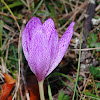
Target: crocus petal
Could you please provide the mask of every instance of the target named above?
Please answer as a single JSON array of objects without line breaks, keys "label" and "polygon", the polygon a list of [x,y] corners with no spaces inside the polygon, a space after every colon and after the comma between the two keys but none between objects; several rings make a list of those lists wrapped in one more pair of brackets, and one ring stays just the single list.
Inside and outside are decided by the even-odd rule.
[{"label": "crocus petal", "polygon": [[22,41],[23,51],[27,61],[28,59],[29,52],[28,49],[28,45],[27,40],[28,36],[29,36],[26,28],[25,28],[22,35]]},{"label": "crocus petal", "polygon": [[49,40],[49,46],[51,53],[50,51],[51,58],[51,62],[52,62],[56,55],[57,48],[58,44],[58,34],[56,30],[52,32]]},{"label": "crocus petal", "polygon": [[35,17],[32,17],[31,19],[27,24],[24,30],[23,31],[22,38],[22,42],[24,54],[26,58],[27,62],[28,60],[29,50],[29,46],[31,38],[33,33],[32,34],[31,30],[35,30],[36,27],[38,27],[38,25],[42,25],[42,24],[39,18]]},{"label": "crocus petal", "polygon": [[43,23],[43,28],[44,32],[47,37],[48,41],[50,37],[52,32],[55,31],[55,25],[52,19],[50,18]]},{"label": "crocus petal", "polygon": [[[50,55],[50,63],[52,63],[52,62],[54,59],[56,55],[56,50],[58,43],[58,34],[55,28],[55,25],[52,19],[50,18],[44,22],[43,25],[43,31],[47,38],[48,42],[48,47],[49,45],[48,49],[50,49],[50,53],[49,51]],[[51,66],[50,65],[52,64],[50,64],[47,72],[45,76],[45,78],[47,74],[50,69]]]},{"label": "crocus petal", "polygon": [[45,78],[47,76],[48,72],[51,68],[51,65],[54,60],[56,56],[57,51],[56,53],[57,49],[58,43],[58,35],[56,30],[55,29],[54,33],[52,33],[49,40],[49,44],[47,45],[49,45],[48,49],[50,49],[50,53],[49,51],[50,55],[50,63],[48,67],[48,69],[45,75]]},{"label": "crocus petal", "polygon": [[[26,28],[30,29],[28,30],[34,30],[37,26],[38,28],[38,25],[42,25],[41,20],[40,19],[36,17],[32,17],[29,21],[26,26]],[[33,29],[33,28],[34,28],[34,29]]]},{"label": "crocus petal", "polygon": [[39,81],[43,80],[45,78],[45,74],[46,74],[49,68],[50,60],[50,53],[49,53],[50,51],[48,43],[46,36],[43,32],[42,27],[42,25],[39,26],[38,24],[38,27],[34,30],[30,31],[35,34],[32,35],[31,43],[30,41],[29,57],[28,63],[32,71],[36,76]]},{"label": "crocus petal", "polygon": [[73,28],[75,24],[75,22],[72,22],[69,26],[68,28],[63,35],[59,40],[58,44],[58,48],[57,49],[59,50],[56,51],[57,53],[56,57],[51,65],[51,67],[46,76],[48,76],[58,65],[62,59],[68,47],[73,34]]},{"label": "crocus petal", "polygon": [[56,50],[58,43],[58,34],[55,28],[55,26],[53,21],[50,17],[48,20],[44,22],[43,27],[43,31],[46,36],[46,37],[48,41],[48,45],[50,50],[51,56],[51,60],[52,60],[56,51]]}]

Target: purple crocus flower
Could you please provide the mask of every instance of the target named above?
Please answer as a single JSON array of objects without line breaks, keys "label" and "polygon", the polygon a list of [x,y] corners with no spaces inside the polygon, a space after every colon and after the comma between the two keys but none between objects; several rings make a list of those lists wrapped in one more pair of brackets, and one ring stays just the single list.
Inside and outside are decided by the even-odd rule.
[{"label": "purple crocus flower", "polygon": [[46,76],[47,76],[55,69],[62,59],[68,47],[73,34],[73,27],[75,24],[75,22],[72,22],[67,29],[61,38],[59,40],[57,30],[56,31],[55,26],[53,20],[50,18],[47,20],[42,24],[39,18],[33,16],[27,24],[23,32],[22,37],[22,43],[24,54],[28,63],[29,66],[31,70],[36,76],[38,80],[39,81],[40,81],[44,80]]}]

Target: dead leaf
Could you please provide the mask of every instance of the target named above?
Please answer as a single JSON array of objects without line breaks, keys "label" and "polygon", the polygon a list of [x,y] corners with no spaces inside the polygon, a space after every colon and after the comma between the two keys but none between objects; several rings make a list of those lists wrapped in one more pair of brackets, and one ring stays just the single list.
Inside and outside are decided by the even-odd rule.
[{"label": "dead leaf", "polygon": [[[26,86],[25,85],[25,84],[23,84],[22,88],[23,86],[22,90],[24,91],[22,93],[25,97],[25,92],[26,91],[28,92],[30,96],[30,100],[40,100],[39,89],[38,82],[36,76],[32,75],[28,76],[27,76],[25,81],[26,81]],[[46,81],[44,81],[44,92],[45,90],[44,94],[47,95],[47,92]],[[25,91],[25,87],[27,88],[26,89]]]},{"label": "dead leaf", "polygon": [[16,80],[14,79],[9,75],[5,73],[2,75],[4,75],[6,83],[11,84],[17,83],[16,82]]},{"label": "dead leaf", "polygon": [[6,100],[6,99],[10,93],[14,85],[15,84],[10,84],[6,83],[4,84],[3,85],[1,90],[0,99],[1,100]]},{"label": "dead leaf", "polygon": [[38,84],[36,85],[32,86],[34,87],[29,87],[28,89],[30,93],[30,100],[40,100],[39,95],[39,89]]},{"label": "dead leaf", "polygon": [[0,96],[0,100],[12,100],[12,96],[10,94],[12,90],[14,85],[16,82],[16,80],[14,79],[9,75],[5,73],[3,74],[5,78],[5,82],[7,83],[4,83],[2,87]]},{"label": "dead leaf", "polygon": [[30,100],[40,100],[39,95],[39,89],[37,79],[35,76],[29,76],[26,78],[27,82],[27,90],[29,91],[30,95]]}]

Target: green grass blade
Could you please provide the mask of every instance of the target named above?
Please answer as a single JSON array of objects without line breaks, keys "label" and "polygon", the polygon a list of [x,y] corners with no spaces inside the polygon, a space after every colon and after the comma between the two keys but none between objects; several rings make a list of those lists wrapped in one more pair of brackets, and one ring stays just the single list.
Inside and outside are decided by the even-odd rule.
[{"label": "green grass blade", "polygon": [[49,82],[47,79],[48,86],[48,90],[49,100],[54,100],[52,98],[52,94]]},{"label": "green grass blade", "polygon": [[97,95],[90,94],[92,93],[83,92],[82,93],[88,97],[93,99],[94,100],[100,100],[100,96],[99,98]]},{"label": "green grass blade", "polygon": [[83,31],[83,29],[82,29],[80,41],[80,47],[79,54],[78,67],[77,71],[76,80],[74,91],[72,100],[74,100],[76,91],[77,83],[78,83],[79,71],[80,67],[80,63],[81,51],[81,43]]},{"label": "green grass blade", "polygon": [[64,92],[62,91],[60,91],[58,98],[58,100],[63,100],[64,96]]},{"label": "green grass blade", "polygon": [[1,1],[5,6],[11,14],[13,17],[13,18],[15,21],[20,32],[20,27],[18,23],[16,18],[11,10],[4,0],[1,0]]},{"label": "green grass blade", "polygon": [[[71,87],[67,84],[65,84],[67,83],[62,80],[61,81],[62,83],[68,87],[73,91],[74,91],[72,87]],[[77,95],[82,99],[80,100],[83,100],[79,94],[78,95],[78,91],[76,91]]]},{"label": "green grass blade", "polygon": [[13,71],[11,68],[11,67],[5,57],[2,53],[1,49],[0,51],[1,57],[3,57],[3,59],[7,62],[5,63],[9,66],[8,67],[10,70],[13,77],[14,78],[15,78],[15,74],[14,76]]},{"label": "green grass blade", "polygon": [[41,0],[37,7],[36,7],[34,12],[33,12],[32,16],[34,16],[34,15],[40,7],[44,0]]},{"label": "green grass blade", "polygon": [[[20,1],[17,1],[13,3],[8,5],[9,8],[12,8],[23,5],[24,4]],[[2,7],[3,10],[8,9],[5,5],[4,7]],[[1,9],[1,8],[0,7],[0,9]]]},{"label": "green grass blade", "polygon": [[0,48],[2,48],[2,38],[3,26],[3,22],[4,21],[0,20]]},{"label": "green grass blade", "polygon": [[61,73],[55,72],[57,73],[53,73],[47,77],[49,78],[55,75],[59,75],[65,77],[66,78],[73,83],[74,86],[74,81],[68,76],[62,73]]}]

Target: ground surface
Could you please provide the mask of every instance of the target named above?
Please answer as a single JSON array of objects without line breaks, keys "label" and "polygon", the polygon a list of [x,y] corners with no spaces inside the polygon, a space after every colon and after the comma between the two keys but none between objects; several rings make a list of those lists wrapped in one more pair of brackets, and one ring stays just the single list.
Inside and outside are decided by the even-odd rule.
[{"label": "ground surface", "polygon": [[[21,42],[22,32],[25,27],[26,24],[32,16],[36,16],[40,18],[43,23],[46,19],[51,18],[54,20],[55,24],[59,37],[60,38],[68,26],[72,21],[75,21],[74,34],[71,41],[68,49],[63,59],[59,65],[49,77],[48,76],[44,83],[45,96],[47,100],[52,96],[48,97],[48,86],[49,88],[49,95],[52,91],[52,94],[53,100],[72,100],[74,93],[76,93],[76,94],[73,100],[100,100],[100,0],[89,0],[93,2],[89,2],[88,0],[32,0],[4,0],[6,1],[1,0],[0,3],[0,87],[1,91],[0,100],[12,100],[12,98],[18,100],[25,100],[25,99],[29,100],[29,98],[32,100],[39,100],[39,96],[38,89],[37,80],[36,78],[30,70],[26,61],[23,53],[22,50]],[[75,83],[76,85],[76,92],[74,91],[75,89]],[[81,45],[81,53],[80,50],[80,43]],[[10,75],[3,74],[6,73]],[[51,91],[50,93],[50,88],[51,86]],[[82,34],[82,39],[81,37]]]}]

